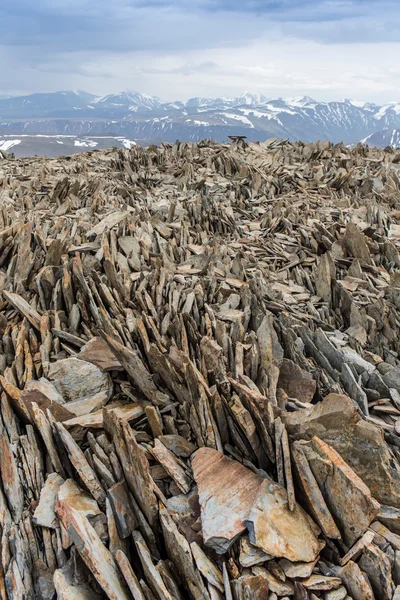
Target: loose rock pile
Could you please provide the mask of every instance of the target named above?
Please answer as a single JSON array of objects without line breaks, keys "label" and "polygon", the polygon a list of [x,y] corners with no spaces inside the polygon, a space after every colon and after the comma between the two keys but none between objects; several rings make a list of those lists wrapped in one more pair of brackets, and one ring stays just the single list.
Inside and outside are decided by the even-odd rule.
[{"label": "loose rock pile", "polygon": [[133,600],[275,600],[279,598],[342,600],[400,600],[400,154],[324,143],[308,145],[270,140],[266,143],[221,145],[210,142],[94,152],[69,158],[9,160],[0,163],[0,451],[1,599]]}]

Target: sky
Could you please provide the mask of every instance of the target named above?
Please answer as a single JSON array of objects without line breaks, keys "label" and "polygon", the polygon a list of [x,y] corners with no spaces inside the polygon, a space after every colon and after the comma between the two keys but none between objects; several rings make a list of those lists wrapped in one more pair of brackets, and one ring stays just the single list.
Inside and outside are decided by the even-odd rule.
[{"label": "sky", "polygon": [[247,91],[278,97],[309,95],[318,100],[337,100],[348,98],[382,103],[400,99],[400,0],[70,0],[14,0],[0,3],[0,95],[80,89],[100,95],[126,90],[133,90],[157,96],[164,100],[186,99],[196,96],[212,97],[235,96]]}]

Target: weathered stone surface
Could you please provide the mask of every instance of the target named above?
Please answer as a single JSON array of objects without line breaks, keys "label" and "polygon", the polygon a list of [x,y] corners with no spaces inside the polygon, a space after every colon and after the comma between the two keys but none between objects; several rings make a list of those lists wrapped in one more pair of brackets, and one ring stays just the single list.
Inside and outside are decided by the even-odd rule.
[{"label": "weathered stone surface", "polygon": [[259,566],[255,566],[251,568],[254,575],[260,575],[266,578],[268,582],[269,587],[269,591],[278,595],[279,596],[293,596],[294,592],[294,587],[292,582],[288,580],[282,581],[277,578],[265,568]]},{"label": "weathered stone surface", "polygon": [[265,386],[268,390],[269,396],[272,402],[276,404],[276,392],[280,366],[283,358],[283,350],[280,344],[274,328],[272,314],[270,313],[264,317],[257,331],[257,336],[260,352],[260,357],[261,375],[265,380]]},{"label": "weathered stone surface", "polygon": [[340,539],[341,535],[333,518],[327,506],[323,495],[319,487],[304,453],[303,446],[300,442],[294,442],[291,448],[291,452],[295,473],[297,477],[302,494],[302,500],[309,510],[309,514],[313,517],[327,537],[333,539]]},{"label": "weathered stone surface", "polygon": [[325,600],[343,600],[345,599],[347,595],[347,591],[345,587],[342,586],[334,590],[328,591],[324,594]]},{"label": "weathered stone surface", "polygon": [[281,365],[278,382],[277,386],[285,391],[289,397],[297,398],[303,402],[311,402],[314,396],[316,389],[316,383],[311,374],[305,371],[292,361],[288,359],[284,358]]},{"label": "weathered stone surface", "polygon": [[377,516],[377,520],[378,520],[395,534],[400,535],[400,509],[394,507],[382,505],[381,506]]},{"label": "weathered stone surface", "polygon": [[250,543],[248,536],[245,535],[240,538],[240,550],[239,561],[242,567],[251,567],[265,562],[273,559],[273,557]]},{"label": "weathered stone surface", "polygon": [[44,486],[41,491],[39,503],[33,515],[33,522],[37,525],[50,528],[54,528],[57,526],[58,522],[55,512],[55,505],[57,500],[58,492],[65,480],[56,473],[52,473],[47,478]]},{"label": "weathered stone surface", "polygon": [[112,383],[108,374],[104,373],[96,366],[86,361],[80,360],[76,358],[70,358],[51,363],[48,375],[49,380],[53,383],[66,402],[86,398],[94,395],[100,392],[104,392],[111,397],[112,387]]},{"label": "weathered stone surface", "polygon": [[100,368],[102,372],[117,370],[123,370],[123,368],[119,361],[116,359],[114,353],[109,348],[108,344],[100,337],[94,337],[82,347],[77,357],[78,359],[86,361],[95,365]]},{"label": "weathered stone surface", "polygon": [[356,410],[351,400],[346,396],[335,394],[329,394],[324,400],[311,409],[288,413],[284,418],[289,435],[294,439],[310,439],[317,436],[334,448],[370,489],[373,497],[383,504],[400,507],[400,466],[390,451],[385,441],[382,429],[377,426],[362,419]]},{"label": "weathered stone surface", "polygon": [[83,560],[107,595],[112,600],[128,600],[129,596],[124,587],[116,564],[111,554],[101,541],[95,530],[81,511],[71,507],[66,500],[59,500],[56,505],[56,510],[64,527],[73,541]]},{"label": "weathered stone surface", "polygon": [[367,574],[376,597],[383,600],[391,600],[394,592],[394,586],[392,578],[392,569],[390,561],[386,554],[377,546],[371,543],[366,546],[358,563],[363,572]]},{"label": "weathered stone surface", "polygon": [[345,544],[350,547],[361,537],[377,514],[380,505],[371,495],[370,490],[334,449],[315,436],[310,442],[303,444],[304,452],[330,511],[334,517],[343,536]]},{"label": "weathered stone surface", "polygon": [[388,388],[393,388],[399,392],[400,392],[400,366],[396,366],[396,367],[390,370],[386,373],[383,376],[383,380],[385,384]]},{"label": "weathered stone surface", "polygon": [[319,552],[319,546],[318,541],[310,524],[309,518],[300,506],[296,502],[293,511],[289,510],[286,489],[272,481],[264,480],[260,487],[258,496],[245,521],[246,526],[249,531],[250,542],[272,556],[286,558],[294,562],[298,561],[307,562],[315,560]]},{"label": "weathered stone surface", "polygon": [[192,456],[192,465],[194,478],[198,487],[199,499],[201,510],[201,518],[204,543],[219,553],[224,553],[246,528],[244,522],[256,498],[262,479],[257,475],[236,461],[230,460],[220,453],[210,448],[201,448]]},{"label": "weathered stone surface", "polygon": [[291,579],[300,578],[302,579],[310,577],[313,571],[316,561],[314,561],[307,563],[297,562],[292,562],[286,559],[281,559],[278,563],[280,567],[286,576]]},{"label": "weathered stone surface", "polygon": [[355,224],[350,222],[347,226],[345,234],[342,239],[342,244],[344,248],[349,254],[355,258],[358,258],[362,262],[366,264],[371,264],[371,257],[366,240],[365,236]]},{"label": "weathered stone surface", "polygon": [[334,262],[329,252],[325,252],[320,258],[317,269],[315,281],[316,293],[327,302],[331,302],[331,280],[334,276],[335,270]]},{"label": "weathered stone surface", "polygon": [[45,396],[51,401],[62,405],[65,401],[62,395],[58,391],[54,385],[49,381],[43,377],[38,380],[29,381],[25,387],[25,391],[32,392],[30,391],[35,391],[39,392]]},{"label": "weathered stone surface", "polygon": [[138,525],[137,520],[134,513],[126,486],[124,482],[121,481],[108,489],[107,494],[114,516],[119,536],[123,539],[127,538]]},{"label": "weathered stone surface", "polygon": [[55,570],[53,578],[55,588],[58,600],[100,600],[100,595],[96,594],[88,584],[86,574],[83,574],[81,569],[76,565],[77,561],[72,558],[61,568]]},{"label": "weathered stone surface", "polygon": [[235,595],[237,598],[249,600],[263,600],[268,597],[269,584],[267,579],[264,575],[260,574],[258,575],[244,575],[233,581]]},{"label": "weathered stone surface", "polygon": [[367,576],[363,572],[358,565],[358,564],[353,561],[349,561],[344,567],[334,567],[333,570],[342,581],[352,599],[355,600],[375,600],[375,597]]},{"label": "weathered stone surface", "polygon": [[223,576],[221,572],[217,567],[207,556],[196,542],[192,542],[190,545],[191,551],[197,567],[205,579],[222,592],[224,591]]},{"label": "weathered stone surface", "polygon": [[301,582],[304,587],[309,590],[324,591],[328,591],[334,589],[338,589],[341,585],[341,579],[336,577],[332,577],[326,576],[319,574],[315,574],[305,579]]},{"label": "weathered stone surface", "polygon": [[162,435],[158,438],[161,443],[169,450],[179,457],[187,458],[191,456],[196,449],[196,446],[179,435],[173,434],[167,435]]}]

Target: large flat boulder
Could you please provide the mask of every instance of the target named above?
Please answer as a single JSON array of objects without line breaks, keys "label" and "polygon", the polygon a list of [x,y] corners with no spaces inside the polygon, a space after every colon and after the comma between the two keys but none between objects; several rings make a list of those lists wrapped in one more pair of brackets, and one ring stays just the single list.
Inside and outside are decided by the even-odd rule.
[{"label": "large flat boulder", "polygon": [[197,484],[201,511],[201,518],[204,543],[220,554],[224,553],[246,529],[244,520],[248,515],[257,497],[263,479],[239,463],[210,448],[201,448],[193,456],[192,463],[194,478]]}]

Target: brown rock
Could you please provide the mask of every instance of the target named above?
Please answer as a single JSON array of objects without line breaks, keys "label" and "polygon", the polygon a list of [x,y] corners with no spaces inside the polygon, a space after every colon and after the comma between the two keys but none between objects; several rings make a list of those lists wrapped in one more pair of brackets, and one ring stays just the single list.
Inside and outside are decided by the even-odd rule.
[{"label": "brown rock", "polygon": [[194,478],[197,483],[201,510],[201,518],[204,543],[208,546],[214,548],[217,553],[223,554],[246,528],[244,522],[256,498],[262,479],[257,475],[236,461],[231,460],[215,450],[208,448],[201,448],[193,455],[192,462]]},{"label": "brown rock", "polygon": [[371,543],[366,546],[358,563],[363,572],[367,574],[376,597],[382,600],[391,600],[394,592],[394,586],[392,578],[392,569],[390,560],[387,556],[379,547],[372,543]]},{"label": "brown rock", "polygon": [[102,372],[117,370],[123,370],[121,363],[116,359],[114,354],[110,349],[107,343],[101,337],[94,337],[82,347],[77,357],[78,359],[86,361],[95,365],[100,368]]},{"label": "brown rock", "polygon": [[340,578],[345,586],[350,596],[355,600],[375,600],[375,597],[367,576],[363,572],[358,565],[358,564],[353,561],[349,561],[344,567],[336,567],[332,569]]},{"label": "brown rock", "polygon": [[310,440],[313,436],[317,436],[334,448],[370,489],[373,497],[383,504],[391,506],[400,507],[400,466],[390,451],[385,441],[383,431],[380,427],[364,420],[357,411],[352,401],[347,396],[335,394],[329,394],[323,401],[315,405],[312,409],[308,409],[286,414],[284,418],[289,435],[293,439],[301,439]]},{"label": "brown rock", "polygon": [[342,239],[342,243],[343,247],[349,254],[355,258],[360,259],[360,261],[366,264],[372,264],[370,252],[367,245],[365,236],[355,224],[350,222],[347,226],[345,234]]},{"label": "brown rock", "polygon": [[274,557],[281,557],[293,561],[309,562],[315,560],[319,552],[319,546],[318,541],[310,524],[310,518],[296,502],[293,511],[289,510],[286,489],[272,481],[264,480],[259,489],[259,493],[248,515],[245,519],[245,524],[249,531],[249,538],[251,543]]},{"label": "brown rock", "polygon": [[278,382],[278,387],[283,389],[289,397],[298,399],[302,402],[311,402],[314,396],[316,389],[316,383],[311,374],[301,368],[291,360],[284,358],[281,365]]},{"label": "brown rock", "polygon": [[302,445],[308,461],[329,509],[336,520],[343,536],[344,541],[348,547],[352,546],[364,533],[379,511],[379,503],[372,498],[370,490],[334,449],[315,436],[311,441]]},{"label": "brown rock", "polygon": [[56,510],[64,527],[72,539],[83,560],[107,595],[110,600],[128,600],[129,596],[124,587],[116,564],[111,554],[101,541],[95,530],[81,511],[71,507],[65,500],[57,501]]},{"label": "brown rock", "polygon": [[110,398],[112,391],[112,383],[108,374],[104,373],[96,366],[86,361],[80,360],[76,358],[70,358],[51,363],[48,375],[49,380],[53,382],[58,391],[63,397],[65,401],[73,401],[89,397],[101,392],[106,392]]},{"label": "brown rock", "polygon": [[167,435],[161,435],[158,440],[169,450],[179,457],[187,458],[191,456],[197,447],[186,439],[179,435],[173,434]]},{"label": "brown rock", "polygon": [[55,506],[59,489],[63,485],[64,481],[57,473],[53,473],[48,476],[44,485],[41,491],[39,503],[33,515],[33,522],[37,525],[49,528],[56,528],[58,521],[55,512]]}]

